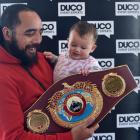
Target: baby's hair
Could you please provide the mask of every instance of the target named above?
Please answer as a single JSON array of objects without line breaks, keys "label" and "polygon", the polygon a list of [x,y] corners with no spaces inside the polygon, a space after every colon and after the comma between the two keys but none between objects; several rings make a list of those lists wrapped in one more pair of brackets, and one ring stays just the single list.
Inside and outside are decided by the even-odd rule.
[{"label": "baby's hair", "polygon": [[72,30],[73,32],[73,30],[77,32],[81,37],[87,34],[94,36],[93,37],[93,41],[95,41],[96,43],[97,37],[98,37],[96,28],[94,24],[89,23],[85,21],[80,21],[78,22],[73,25],[72,26],[70,29],[70,34]]}]

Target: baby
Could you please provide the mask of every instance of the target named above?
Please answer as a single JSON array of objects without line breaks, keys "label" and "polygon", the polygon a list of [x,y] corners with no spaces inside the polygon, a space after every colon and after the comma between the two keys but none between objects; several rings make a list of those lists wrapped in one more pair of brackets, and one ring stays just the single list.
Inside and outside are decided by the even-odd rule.
[{"label": "baby", "polygon": [[[73,74],[76,74],[81,73],[85,75],[90,72],[98,71],[102,69],[101,68],[99,65],[97,60],[89,54],[92,53],[96,49],[96,45],[97,35],[96,29],[94,25],[86,22],[87,21],[80,21],[76,23],[70,28],[70,30],[68,40],[68,49],[67,53],[59,55],[57,62],[54,69],[54,82]],[[50,58],[53,62],[54,61],[56,60],[56,56],[50,52],[44,52],[46,58]]]}]

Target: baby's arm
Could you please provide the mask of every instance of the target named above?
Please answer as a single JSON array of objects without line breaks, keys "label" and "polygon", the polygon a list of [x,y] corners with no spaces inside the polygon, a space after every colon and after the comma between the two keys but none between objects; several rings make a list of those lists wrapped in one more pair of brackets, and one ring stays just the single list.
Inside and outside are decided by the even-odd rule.
[{"label": "baby's arm", "polygon": [[51,60],[49,61],[53,64],[56,64],[58,59],[58,56],[57,56],[51,52],[49,52],[45,51],[44,54],[46,58],[46,59]]}]

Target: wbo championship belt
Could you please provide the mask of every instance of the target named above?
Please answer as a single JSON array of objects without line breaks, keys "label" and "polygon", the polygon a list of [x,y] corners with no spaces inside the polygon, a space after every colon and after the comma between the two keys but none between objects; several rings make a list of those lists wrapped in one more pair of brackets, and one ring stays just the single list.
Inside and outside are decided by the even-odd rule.
[{"label": "wbo championship belt", "polygon": [[110,110],[126,96],[134,90],[137,86],[136,82],[134,79],[132,74],[127,65],[123,65],[111,69],[89,73],[86,77],[81,74],[72,75],[57,82],[52,85],[25,113],[25,129],[26,129],[35,133],[58,133],[65,132],[78,125],[86,121],[93,119],[92,125],[98,123],[107,115]]}]

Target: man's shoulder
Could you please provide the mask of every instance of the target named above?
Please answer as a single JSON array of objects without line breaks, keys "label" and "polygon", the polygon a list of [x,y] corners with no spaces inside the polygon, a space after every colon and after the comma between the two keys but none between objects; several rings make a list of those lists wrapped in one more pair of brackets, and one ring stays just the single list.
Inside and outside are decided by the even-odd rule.
[{"label": "man's shoulder", "polygon": [[7,81],[12,75],[13,77],[13,74],[10,69],[10,67],[4,64],[1,64],[0,62],[0,81],[5,82],[3,81]]},{"label": "man's shoulder", "polygon": [[37,52],[37,54],[40,59],[44,59],[45,58],[43,53],[41,52]]},{"label": "man's shoulder", "polygon": [[51,67],[51,64],[48,59],[46,59],[45,55],[41,52],[39,52],[37,53],[39,65],[43,67],[45,67],[42,65],[48,66],[46,67]]},{"label": "man's shoulder", "polygon": [[48,60],[47,60],[42,52],[37,52],[38,59],[39,61],[48,63]]}]

